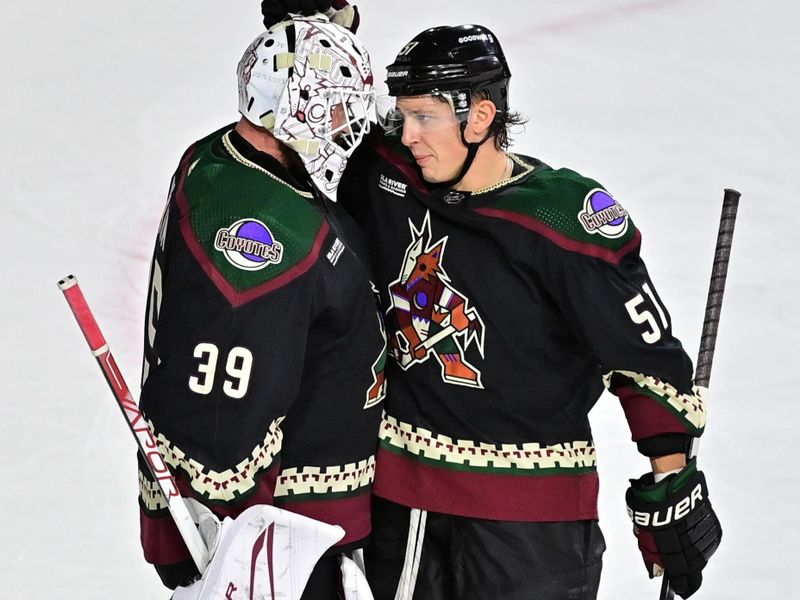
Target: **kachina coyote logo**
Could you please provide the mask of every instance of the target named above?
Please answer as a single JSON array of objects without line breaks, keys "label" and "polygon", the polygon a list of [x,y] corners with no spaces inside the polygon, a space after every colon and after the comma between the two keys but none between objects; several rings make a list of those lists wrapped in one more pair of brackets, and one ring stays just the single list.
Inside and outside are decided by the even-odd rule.
[{"label": "kachina coyote logo", "polygon": [[397,331],[390,338],[390,351],[404,371],[415,364],[425,362],[432,355],[439,364],[443,380],[447,383],[482,388],[481,372],[465,359],[464,352],[474,341],[482,358],[484,349],[484,324],[476,309],[469,306],[469,300],[453,286],[443,267],[443,259],[448,236],[431,243],[430,213],[426,214],[419,230],[409,218],[412,240],[406,251],[399,278],[389,284],[388,290]]}]

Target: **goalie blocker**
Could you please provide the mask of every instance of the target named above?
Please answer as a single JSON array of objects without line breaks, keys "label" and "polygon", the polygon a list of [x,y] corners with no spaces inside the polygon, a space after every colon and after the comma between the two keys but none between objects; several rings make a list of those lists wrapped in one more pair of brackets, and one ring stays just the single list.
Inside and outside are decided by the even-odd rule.
[{"label": "goalie blocker", "polygon": [[705,476],[697,469],[696,459],[692,459],[684,469],[655,484],[653,473],[649,473],[632,481],[626,495],[628,513],[634,524],[634,531],[650,578],[665,574],[675,592],[683,598],[688,598],[698,590],[702,582],[702,571],[719,545],[722,535],[721,527],[709,500]]}]

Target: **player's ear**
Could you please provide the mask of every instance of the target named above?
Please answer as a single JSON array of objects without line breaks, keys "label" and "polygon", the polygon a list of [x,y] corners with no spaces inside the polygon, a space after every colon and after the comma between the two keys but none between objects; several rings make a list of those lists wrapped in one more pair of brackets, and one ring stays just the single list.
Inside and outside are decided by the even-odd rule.
[{"label": "player's ear", "polygon": [[471,107],[467,123],[467,127],[470,133],[479,139],[483,139],[489,130],[496,115],[497,111],[496,107],[493,102],[487,99],[480,99],[474,101]]}]

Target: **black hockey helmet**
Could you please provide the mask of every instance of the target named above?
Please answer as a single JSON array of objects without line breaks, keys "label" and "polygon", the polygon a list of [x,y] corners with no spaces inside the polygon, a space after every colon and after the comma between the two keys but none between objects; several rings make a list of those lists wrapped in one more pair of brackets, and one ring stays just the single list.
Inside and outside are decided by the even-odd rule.
[{"label": "black hockey helmet", "polygon": [[415,36],[398,54],[394,62],[387,67],[387,83],[390,96],[415,96],[445,92],[452,101],[454,110],[459,118],[465,118],[469,111],[472,96],[479,91],[485,91],[497,108],[498,120],[508,111],[508,90],[511,74],[501,47],[496,37],[485,27],[479,25],[435,26]]}]

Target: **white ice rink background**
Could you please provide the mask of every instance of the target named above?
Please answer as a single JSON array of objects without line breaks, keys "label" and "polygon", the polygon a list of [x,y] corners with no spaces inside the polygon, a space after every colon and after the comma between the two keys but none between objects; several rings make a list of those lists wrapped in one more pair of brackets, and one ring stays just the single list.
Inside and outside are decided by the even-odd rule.
[{"label": "white ice rink background", "polygon": [[[643,255],[690,356],[696,356],[723,187],[734,187],[743,193],[714,367],[709,422],[699,458],[726,535],[697,599],[800,599],[793,568],[798,545],[797,398],[800,269],[798,265],[796,171],[800,158],[800,50],[797,42],[800,8],[790,0],[679,0],[527,1],[361,0],[362,36],[370,49],[379,80],[398,49],[428,26],[474,22],[489,26],[502,41],[512,70],[511,104],[531,118],[515,149],[598,179],[630,212],[643,232]],[[63,275],[75,271],[132,389],[138,387],[148,263],[169,180],[183,150],[193,141],[237,117],[235,64],[261,25],[257,0],[177,2],[4,0],[0,32],[0,117],[5,140],[0,146],[0,237],[2,264],[0,383],[0,599],[168,599],[139,548],[134,444],[55,283]],[[608,543],[600,599],[657,599],[659,586],[646,578],[624,509],[626,479],[643,473],[648,462],[636,452],[616,398],[604,395],[591,416],[599,452],[601,521]]]}]

